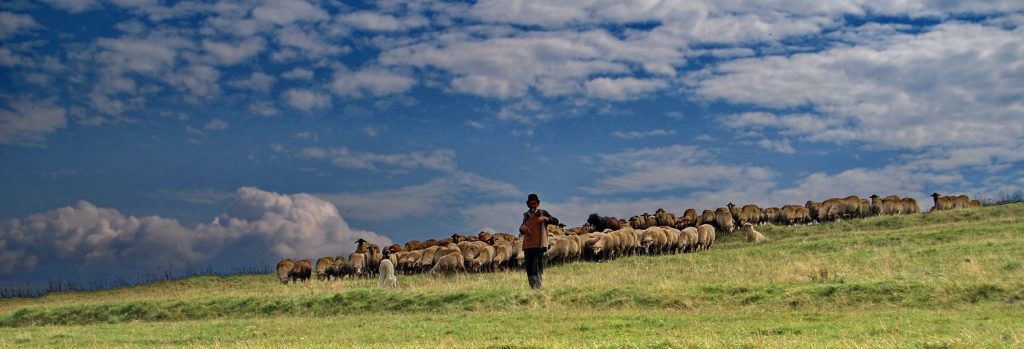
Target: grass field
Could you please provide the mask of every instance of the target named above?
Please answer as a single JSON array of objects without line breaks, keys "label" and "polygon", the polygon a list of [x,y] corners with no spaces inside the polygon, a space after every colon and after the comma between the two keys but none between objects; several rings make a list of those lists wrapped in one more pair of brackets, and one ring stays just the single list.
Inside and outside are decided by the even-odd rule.
[{"label": "grass field", "polygon": [[641,347],[665,348],[772,347],[898,347],[931,348],[1024,347],[1024,203],[901,217],[880,217],[812,226],[760,228],[772,240],[760,245],[747,245],[738,234],[720,238],[712,251],[682,255],[630,257],[602,263],[578,263],[547,268],[544,291],[530,290],[521,271],[438,278],[422,275],[401,277],[398,291],[376,290],[374,280],[347,280],[282,286],[271,274],[192,278],[103,291],[58,293],[37,299],[0,299],[0,347],[133,347],[137,346],[236,347]]}]

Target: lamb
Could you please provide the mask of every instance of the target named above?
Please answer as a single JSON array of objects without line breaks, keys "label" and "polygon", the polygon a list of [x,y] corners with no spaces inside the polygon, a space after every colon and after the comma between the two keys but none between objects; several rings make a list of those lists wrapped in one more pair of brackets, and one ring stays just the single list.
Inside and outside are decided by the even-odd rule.
[{"label": "lamb", "polygon": [[707,250],[711,248],[715,240],[716,235],[715,232],[715,227],[709,224],[703,224],[697,227],[698,237],[698,250]]},{"label": "lamb", "polygon": [[760,232],[754,229],[753,225],[749,223],[745,223],[742,228],[746,234],[746,238],[747,242],[752,243],[759,243],[767,240],[766,239],[765,236]]},{"label": "lamb", "polygon": [[467,271],[463,263],[464,258],[460,252],[454,251],[439,258],[430,271],[430,273],[436,276],[442,274],[449,275],[453,273],[466,273]]},{"label": "lamb", "polygon": [[378,269],[379,280],[378,281],[378,287],[387,289],[390,288],[397,288],[397,277],[395,273],[395,267],[390,258],[390,252],[385,252],[384,257],[379,264]]}]

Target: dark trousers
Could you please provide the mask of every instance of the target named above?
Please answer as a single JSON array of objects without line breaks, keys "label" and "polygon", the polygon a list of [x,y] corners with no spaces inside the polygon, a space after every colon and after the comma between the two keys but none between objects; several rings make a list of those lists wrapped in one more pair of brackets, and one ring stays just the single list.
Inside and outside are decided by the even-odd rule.
[{"label": "dark trousers", "polygon": [[524,248],[525,260],[524,261],[529,283],[531,288],[536,289],[541,288],[544,263],[544,248]]}]

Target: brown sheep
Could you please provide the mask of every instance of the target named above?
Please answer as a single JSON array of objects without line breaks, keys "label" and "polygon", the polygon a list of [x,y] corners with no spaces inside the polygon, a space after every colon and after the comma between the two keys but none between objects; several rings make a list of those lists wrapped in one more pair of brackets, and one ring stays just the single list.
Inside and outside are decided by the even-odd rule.
[{"label": "brown sheep", "polygon": [[463,263],[464,258],[460,252],[454,251],[439,258],[429,272],[435,276],[443,274],[448,275],[455,273],[466,273],[467,271],[465,266]]},{"label": "brown sheep", "polygon": [[551,240],[551,245],[544,253],[543,257],[546,264],[552,264],[556,262],[562,263],[569,262],[571,241],[564,238],[558,238]]},{"label": "brown sheep", "polygon": [[697,214],[695,209],[691,208],[685,210],[682,216],[678,218],[677,223],[675,227],[681,229],[687,227],[695,227],[697,222]]},{"label": "brown sheep", "polygon": [[346,262],[344,269],[344,274],[351,277],[355,277],[368,276],[369,274],[366,269],[367,263],[367,257],[365,253],[352,252]]},{"label": "brown sheep", "polygon": [[403,249],[406,251],[411,251],[418,250],[424,248],[425,248],[422,244],[422,243],[416,240],[411,240],[413,241],[410,241],[405,244]]},{"label": "brown sheep", "polygon": [[328,270],[329,268],[333,267],[334,262],[332,257],[322,257],[317,259],[316,266],[316,279],[319,280],[329,279],[330,277]]},{"label": "brown sheep", "polygon": [[481,241],[489,241],[491,237],[490,233],[485,231],[481,231],[478,235],[478,239]]},{"label": "brown sheep", "polygon": [[276,267],[277,275],[279,279],[283,284],[287,284],[290,279],[289,274],[291,270],[295,263],[290,259],[284,259],[279,262]]},{"label": "brown sheep", "polygon": [[697,227],[698,239],[698,243],[697,250],[707,250],[711,248],[714,242],[716,237],[715,230],[714,226],[707,224],[703,224]]},{"label": "brown sheep", "polygon": [[737,222],[738,222],[740,213],[740,208],[731,202],[729,202],[726,206],[728,209],[730,213]]},{"label": "brown sheep", "polygon": [[635,230],[629,227],[621,229],[609,233],[615,235],[619,241],[619,248],[621,252],[621,255],[635,255],[639,248],[641,235]]},{"label": "brown sheep", "polygon": [[811,220],[811,222],[820,222],[820,213],[822,205],[821,203],[808,200],[804,206],[808,209],[808,213]]},{"label": "brown sheep", "polygon": [[442,247],[435,253],[433,263],[436,264],[439,259],[444,256],[453,252],[459,252],[461,255],[461,249],[456,245],[452,243],[447,243],[449,244],[438,246]]},{"label": "brown sheep", "polygon": [[435,257],[441,248],[440,246],[432,246],[422,250],[422,256],[417,263],[416,268],[419,272],[424,272],[429,271],[432,266],[434,265]]},{"label": "brown sheep", "polygon": [[632,216],[628,221],[629,226],[635,229],[645,229],[647,228],[646,224],[646,220],[641,216],[637,215],[636,216]]},{"label": "brown sheep", "polygon": [[546,227],[547,233],[550,235],[558,236],[562,236],[566,235],[563,227],[559,225],[551,224],[547,224]]},{"label": "brown sheep", "polygon": [[982,207],[982,203],[978,200],[970,200],[967,206],[971,208]]},{"label": "brown sheep", "polygon": [[644,220],[647,227],[651,227],[656,226],[658,225],[657,218],[653,215],[649,213],[645,212],[645,213],[641,215]]},{"label": "brown sheep", "polygon": [[805,207],[797,205],[786,205],[781,209],[779,221],[783,224],[790,225],[805,223],[809,220],[809,216],[808,209]]},{"label": "brown sheep", "polygon": [[948,210],[953,209],[954,206],[952,198],[948,196],[942,196],[936,192],[931,195],[934,201],[934,204],[930,211],[935,211]]},{"label": "brown sheep", "polygon": [[900,198],[896,196],[889,196],[882,198],[876,194],[870,196],[871,202],[871,215],[897,215],[902,213],[901,211]]},{"label": "brown sheep", "polygon": [[735,223],[731,213],[730,213],[728,209],[724,207],[721,207],[715,210],[715,222],[717,227],[724,233],[732,233],[735,229]]},{"label": "brown sheep", "polygon": [[673,254],[678,253],[680,249],[680,245],[681,231],[672,227],[662,227],[665,233],[666,237],[666,244],[661,253],[666,253]]},{"label": "brown sheep", "polygon": [[524,266],[525,258],[525,254],[523,250],[523,239],[519,238],[512,243],[512,247],[509,253],[509,258],[506,259],[506,265],[513,267],[517,267]]},{"label": "brown sheep", "polygon": [[383,254],[379,246],[375,244],[370,244],[367,249],[366,256],[367,257],[366,270],[370,275],[375,275],[377,272],[380,263],[383,258]]},{"label": "brown sheep", "polygon": [[868,200],[864,199],[860,199],[860,202],[857,217],[859,218],[863,218],[869,216],[870,216],[871,206],[870,202]]},{"label": "brown sheep", "polygon": [[595,212],[588,217],[587,222],[589,224],[593,227],[594,231],[615,230],[622,229],[621,223],[617,218],[613,217],[606,217],[600,216]]},{"label": "brown sheep", "polygon": [[655,218],[658,226],[666,226],[670,227],[674,225],[676,219],[674,214],[668,212],[662,208],[659,208],[655,214]]},{"label": "brown sheep", "polygon": [[778,207],[771,207],[765,208],[762,212],[762,222],[770,224],[779,224],[780,221],[781,211]]},{"label": "brown sheep", "polygon": [[921,212],[916,200],[912,198],[902,198],[900,201],[900,207],[901,205],[900,211],[904,214],[916,214]]},{"label": "brown sheep", "polygon": [[404,274],[409,274],[417,272],[419,266],[418,264],[423,255],[424,250],[416,250],[414,251],[408,251],[399,261],[398,267]]},{"label": "brown sheep", "polygon": [[366,240],[361,238],[355,242],[357,245],[355,252],[358,253],[365,253],[371,244]]},{"label": "brown sheep", "polygon": [[403,251],[403,249],[401,245],[397,244],[392,244],[386,248],[386,250],[393,254],[399,252]]},{"label": "brown sheep", "polygon": [[762,209],[758,206],[754,204],[748,204],[743,206],[740,210],[740,216],[738,219],[741,224],[744,223],[759,224],[761,221],[762,213]]},{"label": "brown sheep", "polygon": [[952,198],[954,204],[954,208],[958,209],[967,208],[969,207],[970,198],[966,195],[961,195],[953,197]]},{"label": "brown sheep", "polygon": [[697,225],[704,224],[714,224],[715,222],[715,212],[710,210],[703,210],[702,215],[701,213],[700,219],[697,223]]},{"label": "brown sheep", "polygon": [[302,280],[304,282],[309,280],[311,276],[312,272],[312,262],[308,259],[303,259],[296,262],[291,269],[288,274],[290,278],[294,281]]},{"label": "brown sheep", "polygon": [[754,229],[753,225],[749,224],[750,223],[745,223],[742,228],[746,234],[746,238],[747,242],[752,243],[758,243],[762,242],[766,240],[765,236],[760,232]]}]

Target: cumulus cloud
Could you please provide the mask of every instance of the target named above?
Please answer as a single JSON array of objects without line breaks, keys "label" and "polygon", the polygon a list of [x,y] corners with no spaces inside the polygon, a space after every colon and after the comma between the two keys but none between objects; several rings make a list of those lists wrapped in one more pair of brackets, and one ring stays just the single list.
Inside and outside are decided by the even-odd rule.
[{"label": "cumulus cloud", "polygon": [[70,13],[78,13],[99,8],[101,7],[100,3],[95,0],[41,0],[45,3],[55,8],[67,11]]},{"label": "cumulus cloud", "polygon": [[359,98],[365,95],[380,96],[399,93],[403,92],[411,88],[416,82],[413,78],[381,68],[367,68],[354,72],[342,69],[335,72],[333,81],[331,85],[331,91],[340,96]]},{"label": "cumulus cloud", "polygon": [[345,147],[328,149],[316,147],[302,149],[300,156],[304,159],[325,160],[338,167],[369,170],[376,170],[378,165],[386,165],[390,167],[407,170],[420,168],[429,169],[445,172],[453,172],[456,168],[455,151],[448,149],[443,149],[431,151],[416,151],[408,153],[386,154],[352,151]]},{"label": "cumulus cloud", "polygon": [[723,164],[715,160],[715,151],[693,146],[672,145],[667,147],[632,149],[617,153],[599,154],[585,160],[595,165],[596,169],[609,175],[582,189],[585,193],[600,194],[649,192],[658,192],[679,189],[700,189],[721,186],[772,186],[775,172],[765,167]]},{"label": "cumulus cloud", "polygon": [[27,15],[17,14],[9,12],[0,12],[0,39],[6,39],[22,31],[39,27],[39,25],[31,16]]},{"label": "cumulus cloud", "polygon": [[46,136],[51,133],[67,126],[66,109],[56,105],[50,100],[38,101],[16,100],[7,103],[7,108],[0,107],[0,144],[11,144],[34,145],[42,143]]},{"label": "cumulus cloud", "polygon": [[390,32],[410,29],[420,27],[428,24],[428,20],[420,16],[411,16],[404,18],[396,18],[395,16],[368,11],[356,11],[358,12],[347,13],[339,16],[338,21],[355,28],[362,30],[382,32]]},{"label": "cumulus cloud", "polygon": [[263,51],[266,47],[266,41],[261,37],[251,37],[239,42],[220,42],[209,40],[203,40],[202,45],[205,50],[218,59],[219,64],[228,65],[235,65],[242,61],[250,58]]},{"label": "cumulus cloud", "polygon": [[294,0],[292,1],[268,1],[252,10],[252,17],[255,19],[272,23],[279,25],[285,25],[297,22],[318,21],[324,20],[328,18],[327,13],[322,9],[304,0]]},{"label": "cumulus cloud", "polygon": [[246,89],[266,93],[270,92],[278,78],[274,77],[261,72],[254,72],[247,78],[235,80],[229,82],[230,86],[241,89]]},{"label": "cumulus cloud", "polygon": [[716,74],[699,82],[697,94],[705,98],[752,104],[782,111],[805,107],[812,108],[816,113],[801,116],[807,123],[796,122],[793,116],[778,117],[775,124],[769,124],[770,117],[741,116],[736,122],[771,127],[813,140],[836,142],[856,141],[887,147],[917,149],[936,146],[972,146],[1017,143],[1024,131],[1024,123],[1019,122],[1024,106],[1024,89],[1017,82],[1024,79],[1024,72],[1015,68],[1024,63],[1024,48],[1019,39],[1024,30],[965,23],[943,23],[922,34],[896,34],[869,44],[837,47],[820,52],[744,59],[721,64],[716,69]]},{"label": "cumulus cloud", "polygon": [[628,132],[616,131],[613,132],[613,136],[622,139],[639,139],[651,137],[664,136],[669,136],[675,134],[675,130],[655,129],[650,131],[632,131]]},{"label": "cumulus cloud", "polygon": [[321,109],[331,106],[331,97],[328,95],[305,89],[288,89],[282,95],[283,99],[291,106],[297,109],[308,112],[314,109]]},{"label": "cumulus cloud", "polygon": [[228,128],[229,123],[219,118],[215,118],[211,120],[206,124],[202,127],[207,130],[223,130]]},{"label": "cumulus cloud", "polygon": [[668,87],[668,83],[662,80],[646,79],[640,79],[629,77],[624,78],[599,78],[590,80],[585,83],[585,88],[588,95],[599,98],[619,101],[633,99]]},{"label": "cumulus cloud", "polygon": [[379,244],[391,244],[391,239],[374,233],[351,228],[332,204],[307,194],[284,195],[244,186],[237,191],[227,212],[207,224],[199,224],[191,228],[184,227],[176,220],[153,216],[141,217],[126,215],[115,209],[98,207],[86,201],[80,201],[71,206],[7,221],[0,228],[0,273],[1,274],[46,279],[83,273],[105,275],[109,277],[130,277],[164,267],[179,268],[183,266],[217,262],[228,263],[271,263],[280,258],[303,258],[350,253],[354,248],[354,241],[360,238]]}]

